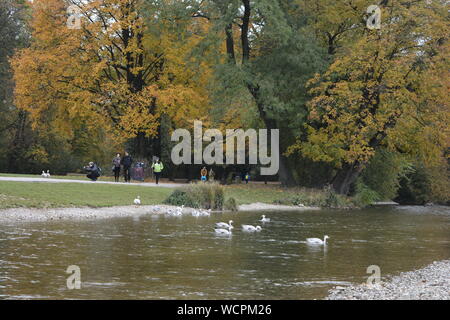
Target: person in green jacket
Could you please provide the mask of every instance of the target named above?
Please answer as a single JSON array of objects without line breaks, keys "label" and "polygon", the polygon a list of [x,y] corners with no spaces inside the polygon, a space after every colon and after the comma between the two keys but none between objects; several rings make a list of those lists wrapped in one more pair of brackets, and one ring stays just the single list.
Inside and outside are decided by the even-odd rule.
[{"label": "person in green jacket", "polygon": [[161,161],[158,159],[157,161],[153,163],[151,168],[152,168],[155,175],[156,183],[157,184],[158,184],[161,173],[164,168],[164,167]]}]

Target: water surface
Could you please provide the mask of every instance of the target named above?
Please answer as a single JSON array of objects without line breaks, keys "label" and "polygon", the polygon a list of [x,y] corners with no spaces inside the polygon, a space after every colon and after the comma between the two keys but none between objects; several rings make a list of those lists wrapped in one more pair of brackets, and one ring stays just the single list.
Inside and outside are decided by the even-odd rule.
[{"label": "water surface", "polygon": [[[333,286],[364,282],[369,275],[365,273],[369,265],[378,265],[381,269],[382,277],[420,268],[434,261],[450,258],[450,210],[446,208],[403,207],[395,209],[372,209],[353,211],[264,212],[273,222],[264,224],[262,232],[250,234],[240,231],[240,224],[256,224],[263,212],[217,214],[210,217],[171,217],[147,215],[139,218],[121,218],[91,221],[58,221],[0,225],[0,299],[322,299]],[[69,290],[66,285],[68,265],[80,266],[82,286],[80,290]],[[233,220],[236,227],[231,237],[216,236],[213,231],[214,222]],[[322,237],[326,234],[330,236],[327,247],[311,247],[304,242],[307,237]]]}]

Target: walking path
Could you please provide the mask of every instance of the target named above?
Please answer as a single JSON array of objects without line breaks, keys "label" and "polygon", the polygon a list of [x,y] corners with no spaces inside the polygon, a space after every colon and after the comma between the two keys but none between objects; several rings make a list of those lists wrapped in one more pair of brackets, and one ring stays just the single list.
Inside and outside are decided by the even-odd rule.
[{"label": "walking path", "polygon": [[105,181],[96,181],[82,180],[62,179],[42,178],[38,177],[34,178],[24,177],[0,177],[0,181],[5,181],[28,182],[36,182],[59,183],[74,183],[97,184],[106,184],[119,185],[136,186],[153,187],[157,187],[174,188],[188,184],[180,183],[160,183],[157,185],[154,183],[129,183]]}]

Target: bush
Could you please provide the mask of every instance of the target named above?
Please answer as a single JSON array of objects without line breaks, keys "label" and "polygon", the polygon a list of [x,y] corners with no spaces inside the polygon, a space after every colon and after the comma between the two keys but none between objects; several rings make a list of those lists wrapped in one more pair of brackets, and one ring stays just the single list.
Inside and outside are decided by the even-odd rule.
[{"label": "bush", "polygon": [[227,199],[224,204],[224,208],[227,210],[235,212],[238,211],[238,206],[236,200],[232,197],[231,197]]},{"label": "bush", "polygon": [[197,208],[199,208],[199,205],[191,200],[186,192],[180,189],[175,189],[172,193],[163,203],[176,206],[180,206],[184,205],[188,207]]},{"label": "bush", "polygon": [[363,183],[362,179],[358,179],[357,183],[356,184],[356,194],[354,198],[356,206],[365,207],[372,204],[377,201],[381,200],[381,196],[375,191],[370,188],[365,184]]},{"label": "bush", "polygon": [[[382,149],[377,149],[375,155],[372,159],[371,159],[361,175],[361,182],[364,185],[360,185],[361,192],[365,192],[370,190],[376,192],[379,196],[379,200],[389,200],[393,199],[397,196],[400,186],[400,182],[406,175],[412,171],[412,166],[405,156],[389,151]],[[355,188],[358,189],[357,181]],[[359,190],[355,190],[356,195]],[[367,196],[371,196],[368,193]]]},{"label": "bush", "polygon": [[224,188],[217,183],[200,183],[192,184],[188,186],[176,189],[164,202],[164,203],[177,206],[184,205],[188,207],[197,208],[209,209],[222,210],[224,205]]}]

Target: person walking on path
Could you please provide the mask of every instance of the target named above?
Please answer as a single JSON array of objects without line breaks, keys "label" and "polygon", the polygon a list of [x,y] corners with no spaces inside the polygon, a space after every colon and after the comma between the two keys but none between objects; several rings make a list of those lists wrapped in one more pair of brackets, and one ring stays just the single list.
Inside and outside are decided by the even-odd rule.
[{"label": "person walking on path", "polygon": [[153,163],[151,168],[152,168],[155,175],[156,184],[158,184],[161,173],[164,168],[163,164],[159,159],[155,162]]},{"label": "person walking on path", "polygon": [[244,179],[246,183],[247,185],[249,181],[249,179],[250,177],[248,172],[247,172],[244,177]]},{"label": "person walking on path", "polygon": [[201,176],[201,181],[206,182],[207,178],[208,171],[207,171],[206,167],[203,167],[200,172]]},{"label": "person walking on path", "polygon": [[128,152],[125,152],[125,154],[122,160],[121,159],[121,163],[123,166],[124,176],[125,182],[130,182],[131,178],[131,176],[130,172],[133,161],[132,157],[130,156]]},{"label": "person walking on path", "polygon": [[208,177],[209,181],[214,181],[215,175],[215,173],[212,168],[211,168],[209,172]]},{"label": "person walking on path", "polygon": [[113,169],[115,180],[115,182],[119,182],[121,161],[121,156],[122,155],[118,154],[112,159],[113,166],[112,170]]}]

